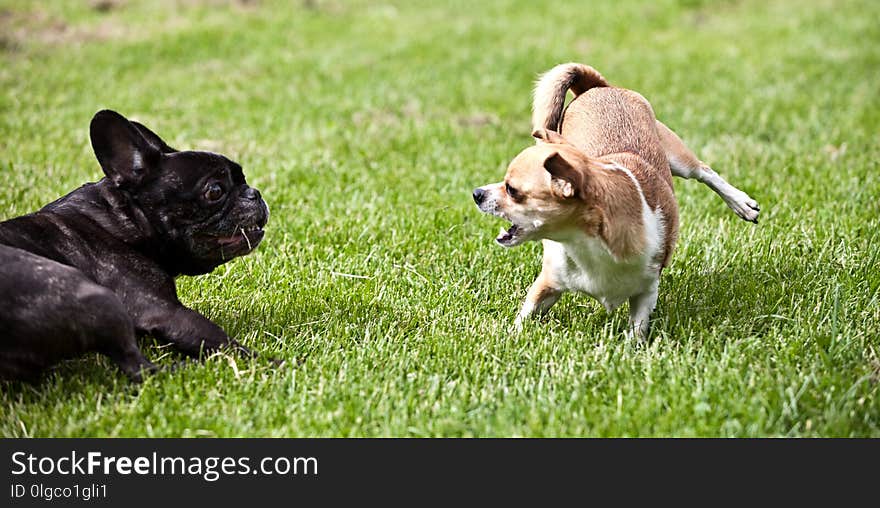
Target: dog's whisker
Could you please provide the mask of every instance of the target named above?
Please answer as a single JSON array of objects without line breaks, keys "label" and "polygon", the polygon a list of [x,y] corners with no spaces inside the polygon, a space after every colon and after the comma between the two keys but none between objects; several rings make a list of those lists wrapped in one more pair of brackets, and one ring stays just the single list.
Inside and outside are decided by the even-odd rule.
[{"label": "dog's whisker", "polygon": [[252,250],[253,248],[249,239],[243,227],[239,227],[240,230],[248,245],[249,250]]}]

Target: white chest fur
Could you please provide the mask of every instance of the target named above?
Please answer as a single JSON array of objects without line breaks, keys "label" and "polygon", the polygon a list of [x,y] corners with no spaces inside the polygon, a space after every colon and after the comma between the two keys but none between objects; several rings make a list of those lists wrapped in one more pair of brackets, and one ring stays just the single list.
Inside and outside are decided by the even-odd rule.
[{"label": "white chest fur", "polygon": [[659,278],[659,267],[656,261],[658,251],[662,248],[664,230],[661,210],[653,212],[643,202],[643,230],[646,247],[643,252],[626,259],[619,259],[614,256],[600,238],[579,234],[564,242],[543,240],[545,267],[555,286],[560,289],[587,293],[601,302],[609,311],[615,308],[629,298],[649,291]]}]

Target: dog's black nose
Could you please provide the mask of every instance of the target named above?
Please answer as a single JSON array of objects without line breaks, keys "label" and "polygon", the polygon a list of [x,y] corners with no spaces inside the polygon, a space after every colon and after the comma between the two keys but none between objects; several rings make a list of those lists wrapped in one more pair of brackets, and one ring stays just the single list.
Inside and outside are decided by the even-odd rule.
[{"label": "dog's black nose", "polygon": [[484,189],[480,188],[478,188],[473,191],[473,198],[475,202],[479,205],[480,204],[485,200],[487,193]]},{"label": "dog's black nose", "polygon": [[252,187],[248,187],[243,193],[243,196],[248,199],[255,200],[257,200],[261,198],[261,196],[260,192],[256,189]]}]

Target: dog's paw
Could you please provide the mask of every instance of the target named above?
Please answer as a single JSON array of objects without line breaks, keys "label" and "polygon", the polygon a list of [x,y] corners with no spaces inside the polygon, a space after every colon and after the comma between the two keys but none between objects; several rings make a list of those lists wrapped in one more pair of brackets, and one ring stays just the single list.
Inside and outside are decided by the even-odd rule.
[{"label": "dog's paw", "polygon": [[641,344],[647,342],[648,330],[647,325],[638,326],[634,325],[630,325],[624,333],[624,337],[626,341],[636,344]]},{"label": "dog's paw", "polygon": [[760,211],[758,203],[744,192],[736,189],[728,195],[724,196],[725,201],[732,210],[742,219],[746,221],[752,222],[757,224]]},{"label": "dog's paw", "polygon": [[524,319],[525,319],[522,315],[518,315],[515,320],[513,324],[510,328],[510,331],[515,334],[519,334],[523,331],[524,325]]},{"label": "dog's paw", "polygon": [[286,368],[290,365],[287,360],[271,357],[267,357],[268,361],[271,367],[275,369],[282,369]]}]

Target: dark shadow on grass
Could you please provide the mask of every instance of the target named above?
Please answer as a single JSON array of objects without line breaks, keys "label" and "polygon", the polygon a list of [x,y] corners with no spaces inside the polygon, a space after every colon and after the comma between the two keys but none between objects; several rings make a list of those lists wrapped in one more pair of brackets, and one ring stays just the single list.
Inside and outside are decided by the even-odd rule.
[{"label": "dark shadow on grass", "polygon": [[[311,352],[321,347],[340,347],[340,336],[356,345],[359,340],[357,333],[352,342],[350,328],[365,330],[369,327],[376,327],[394,334],[406,333],[423,325],[417,308],[413,307],[402,312],[396,309],[370,301],[375,296],[369,293],[361,293],[331,305],[315,298],[302,299],[295,309],[273,306],[267,312],[259,314],[239,309],[214,310],[208,317],[237,339],[250,335],[256,329],[259,333],[255,339],[245,344],[264,356],[273,355],[294,365],[302,364]],[[318,341],[310,340],[316,336],[327,339]],[[346,330],[339,333],[338,326],[344,326]]]},{"label": "dark shadow on grass", "polygon": [[[65,360],[45,370],[32,379],[24,380],[0,380],[0,394],[21,394],[26,396],[30,393],[31,399],[25,398],[25,402],[39,402],[41,397],[54,391],[60,391],[70,396],[97,389],[107,392],[123,392],[129,395],[136,395],[142,385],[132,381],[108,358],[96,352],[92,352],[75,358]],[[148,336],[137,341],[146,358],[160,366],[159,371],[144,375],[145,379],[168,374],[192,366],[197,366],[201,363],[176,351],[168,345],[163,345]]]},{"label": "dark shadow on grass", "polygon": [[[661,283],[661,294],[658,304],[657,317],[662,320],[664,329],[673,337],[677,331],[698,330],[713,330],[736,336],[760,336],[775,328],[783,328],[791,326],[795,318],[786,307],[793,286],[803,272],[802,268],[794,266],[774,266],[773,274],[753,266],[737,265],[714,271],[691,270],[686,273],[669,273]],[[788,288],[782,283],[788,281]]]},{"label": "dark shadow on grass", "polygon": [[[715,331],[724,335],[759,336],[774,328],[785,328],[792,325],[795,317],[785,306],[791,290],[783,287],[783,280],[790,283],[804,270],[795,266],[776,267],[774,274],[748,266],[734,266],[715,271],[691,270],[685,273],[668,271],[662,276],[657,307],[652,316],[652,336],[661,331],[672,337],[691,331]],[[589,336],[602,334],[609,325],[623,338],[628,319],[628,303],[609,313],[594,299],[585,294],[567,293],[547,314],[535,321],[535,326],[549,327],[557,331],[568,330],[583,332]]]},{"label": "dark shadow on grass", "polygon": [[91,353],[77,358],[63,361],[41,373],[35,378],[24,381],[0,381],[0,398],[16,398],[22,404],[44,404],[49,400],[54,404],[59,398],[72,398],[91,393],[120,394],[127,396],[136,396],[141,386],[131,381],[108,359],[96,353]]}]

